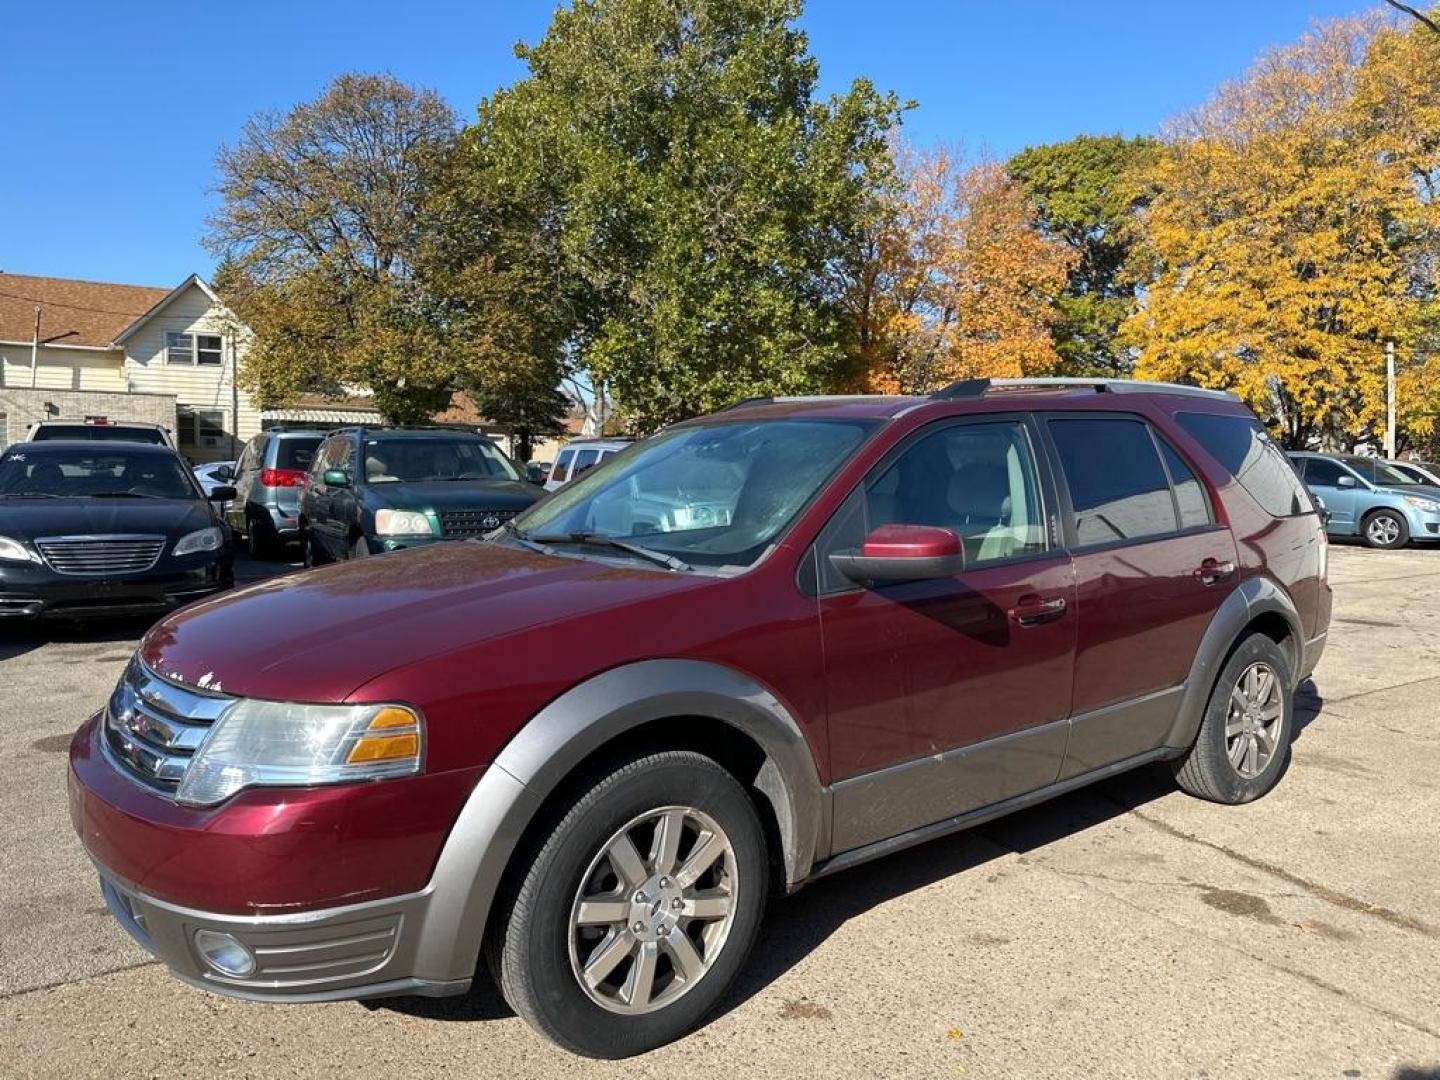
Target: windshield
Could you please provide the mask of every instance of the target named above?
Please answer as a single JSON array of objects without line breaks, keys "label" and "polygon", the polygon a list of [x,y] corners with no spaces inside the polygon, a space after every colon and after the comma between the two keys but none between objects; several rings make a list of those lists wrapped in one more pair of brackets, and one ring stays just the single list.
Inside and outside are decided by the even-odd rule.
[{"label": "windshield", "polygon": [[113,497],[136,496],[181,499],[197,498],[193,482],[180,460],[172,454],[125,449],[118,446],[107,448],[35,451],[27,448],[27,444],[17,444],[0,458],[0,495],[31,495],[71,497]]},{"label": "windshield", "polygon": [[442,437],[374,439],[365,441],[365,479],[371,483],[440,481],[451,480],[519,479],[518,473],[505,456],[492,444],[483,438]]},{"label": "windshield", "polygon": [[752,565],[835,471],[863,441],[875,425],[855,421],[795,420],[759,422],[721,422],[673,429],[604,460],[590,472],[515,520],[516,529],[531,537],[551,538],[590,533],[638,544],[695,565],[741,567]]},{"label": "windshield", "polygon": [[1345,463],[1366,479],[1378,485],[1393,486],[1414,486],[1423,482],[1378,459],[1354,456],[1343,459]]},{"label": "windshield", "polygon": [[30,441],[66,440],[123,441],[160,445],[164,444],[163,433],[156,427],[136,427],[109,424],[103,425],[71,424],[44,424],[35,429]]}]

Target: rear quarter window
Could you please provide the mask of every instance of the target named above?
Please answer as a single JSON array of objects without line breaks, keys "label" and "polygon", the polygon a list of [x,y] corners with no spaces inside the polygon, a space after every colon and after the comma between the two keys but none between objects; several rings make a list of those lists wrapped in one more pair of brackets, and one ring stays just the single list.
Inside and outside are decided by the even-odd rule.
[{"label": "rear quarter window", "polygon": [[1295,469],[1257,420],[1245,416],[1181,412],[1174,416],[1180,427],[1193,438],[1272,516],[1285,517],[1313,512],[1313,504]]},{"label": "rear quarter window", "polygon": [[316,451],[320,443],[319,437],[314,439],[298,438],[282,439],[278,441],[275,464],[277,468],[307,471],[313,463]]}]

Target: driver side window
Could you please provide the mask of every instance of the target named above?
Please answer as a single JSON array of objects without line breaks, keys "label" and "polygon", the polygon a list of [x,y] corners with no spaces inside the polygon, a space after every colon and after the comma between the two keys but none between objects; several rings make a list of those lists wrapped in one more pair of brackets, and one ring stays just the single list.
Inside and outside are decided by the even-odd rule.
[{"label": "driver side window", "polygon": [[1305,481],[1309,486],[1331,487],[1338,487],[1341,477],[1351,474],[1335,462],[1320,458],[1312,458],[1307,461],[1305,472]]},{"label": "driver side window", "polygon": [[886,523],[947,527],[961,538],[968,570],[1048,551],[1044,513],[1033,450],[1026,426],[1020,421],[952,423],[913,442],[846,501],[831,520],[818,546],[821,593],[853,589],[853,584],[832,568],[825,554],[858,548],[867,533]]}]

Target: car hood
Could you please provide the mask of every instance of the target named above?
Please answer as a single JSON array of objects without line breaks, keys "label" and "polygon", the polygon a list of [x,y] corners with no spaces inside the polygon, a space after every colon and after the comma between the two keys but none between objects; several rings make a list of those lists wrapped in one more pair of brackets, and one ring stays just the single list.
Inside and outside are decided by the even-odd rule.
[{"label": "car hood", "polygon": [[535,641],[518,647],[546,650],[544,628],[556,622],[672,592],[704,588],[718,579],[596,560],[544,555],[505,545],[459,542],[392,553],[279,577],[192,606],[156,625],[140,644],[141,656],[152,669],[175,681],[247,696],[310,702],[341,701],[371,679],[408,664],[482,642],[532,633]]},{"label": "car hood", "polygon": [[119,533],[161,534],[173,538],[215,523],[207,504],[198,500],[77,498],[73,499],[0,499],[0,534],[30,540],[38,537]]},{"label": "car hood", "polygon": [[1387,487],[1383,486],[1376,489],[1380,493],[1399,498],[1407,496],[1424,498],[1440,502],[1440,487],[1436,487],[1420,485],[1407,485],[1403,487]]},{"label": "car hood", "polygon": [[544,494],[538,487],[524,482],[505,480],[392,482],[366,485],[366,499],[372,506],[399,509],[524,509]]}]

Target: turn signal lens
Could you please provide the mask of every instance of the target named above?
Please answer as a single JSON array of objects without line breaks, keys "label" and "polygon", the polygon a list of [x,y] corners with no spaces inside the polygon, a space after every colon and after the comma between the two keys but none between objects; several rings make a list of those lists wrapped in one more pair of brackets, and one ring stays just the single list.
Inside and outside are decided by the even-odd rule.
[{"label": "turn signal lens", "polygon": [[420,745],[418,725],[415,715],[400,707],[386,707],[373,718],[347,755],[346,765],[418,759]]}]

